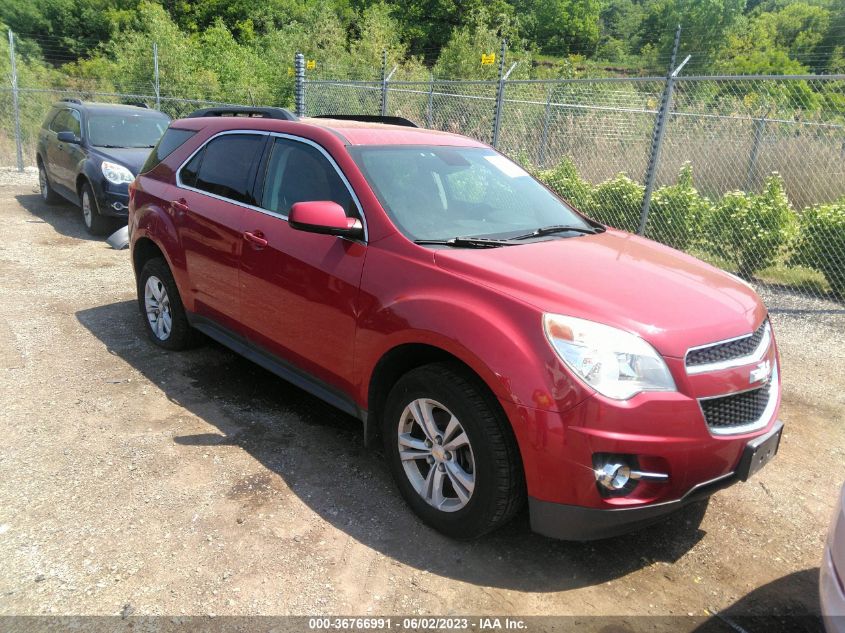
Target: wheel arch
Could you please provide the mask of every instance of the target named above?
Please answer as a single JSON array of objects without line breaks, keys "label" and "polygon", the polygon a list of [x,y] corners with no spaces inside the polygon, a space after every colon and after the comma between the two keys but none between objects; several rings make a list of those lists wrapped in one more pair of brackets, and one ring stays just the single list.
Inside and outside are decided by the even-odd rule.
[{"label": "wheel arch", "polygon": [[152,259],[159,257],[169,264],[164,252],[156,242],[147,236],[142,236],[135,240],[134,246],[132,250],[132,260],[133,266],[136,276],[139,274],[145,264]]},{"label": "wheel arch", "polygon": [[367,413],[364,428],[365,442],[368,446],[373,444],[380,434],[380,422],[388,395],[401,376],[419,367],[438,362],[447,362],[457,366],[477,383],[492,406],[496,407],[506,419],[508,419],[493,389],[479,372],[463,359],[442,347],[428,343],[406,342],[395,346],[385,352],[376,363],[370,376],[367,388]]}]

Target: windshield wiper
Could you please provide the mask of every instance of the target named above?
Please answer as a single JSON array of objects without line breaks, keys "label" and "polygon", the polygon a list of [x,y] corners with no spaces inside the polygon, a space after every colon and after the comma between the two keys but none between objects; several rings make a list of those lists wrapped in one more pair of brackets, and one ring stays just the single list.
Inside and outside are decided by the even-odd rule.
[{"label": "windshield wiper", "polygon": [[585,234],[596,234],[604,231],[604,227],[583,227],[567,225],[553,225],[539,228],[531,232],[511,238],[513,240],[521,240],[549,235],[562,232],[575,232]]},{"label": "windshield wiper", "polygon": [[503,246],[510,246],[515,245],[509,240],[505,240],[480,237],[455,237],[450,239],[428,239],[414,240],[415,244],[426,245],[441,245],[453,247],[476,248],[493,248]]}]

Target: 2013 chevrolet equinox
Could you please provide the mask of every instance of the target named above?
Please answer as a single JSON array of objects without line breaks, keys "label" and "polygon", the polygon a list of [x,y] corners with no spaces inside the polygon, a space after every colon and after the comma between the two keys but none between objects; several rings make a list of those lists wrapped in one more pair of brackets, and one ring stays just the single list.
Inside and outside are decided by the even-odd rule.
[{"label": "2013 chevrolet equinox", "polygon": [[576,540],[603,538],[647,524],[679,507],[753,474],[776,453],[781,435],[779,361],[766,307],[747,284],[686,254],[588,220],[511,161],[484,144],[462,136],[404,126],[340,119],[299,119],[285,110],[201,113],[173,122],[130,189],[129,226],[139,305],[152,340],[168,350],[186,347],[198,330],[363,421],[366,438],[382,435],[389,467],[405,500],[426,523],[454,537],[476,537],[505,523],[528,500],[532,529],[545,535]]}]

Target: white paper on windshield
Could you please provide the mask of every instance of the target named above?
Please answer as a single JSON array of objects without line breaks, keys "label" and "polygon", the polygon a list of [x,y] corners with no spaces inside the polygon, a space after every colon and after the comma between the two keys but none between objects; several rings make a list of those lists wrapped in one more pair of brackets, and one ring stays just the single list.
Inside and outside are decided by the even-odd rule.
[{"label": "white paper on windshield", "polygon": [[504,157],[499,155],[489,155],[483,157],[501,172],[507,176],[513,178],[530,176],[529,174],[516,164]]}]

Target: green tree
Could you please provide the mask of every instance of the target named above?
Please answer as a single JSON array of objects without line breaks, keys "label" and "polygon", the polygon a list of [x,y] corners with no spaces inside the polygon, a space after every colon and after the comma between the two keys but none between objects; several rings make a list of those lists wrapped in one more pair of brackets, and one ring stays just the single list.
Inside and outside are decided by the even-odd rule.
[{"label": "green tree", "polygon": [[[524,3],[524,9],[531,16],[532,28],[528,33],[541,51],[562,54],[576,53],[581,54],[591,54],[595,52],[599,39],[599,20],[601,9],[600,0],[530,0]],[[518,9],[522,3],[517,3]]]}]

